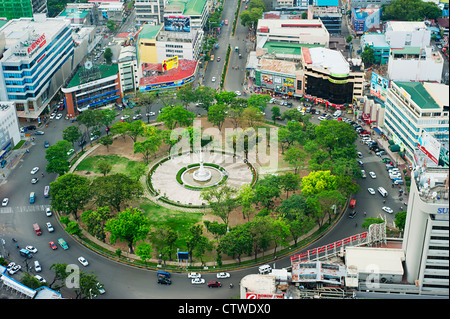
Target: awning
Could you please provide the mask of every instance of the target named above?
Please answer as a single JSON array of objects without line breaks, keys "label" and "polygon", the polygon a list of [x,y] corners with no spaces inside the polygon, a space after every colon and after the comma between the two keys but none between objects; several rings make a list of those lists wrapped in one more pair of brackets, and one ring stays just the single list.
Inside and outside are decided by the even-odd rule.
[{"label": "awning", "polygon": [[393,152],[399,152],[400,150],[400,146],[395,144],[391,145],[390,144],[389,149]]},{"label": "awning", "polygon": [[395,145],[395,142],[393,140],[389,140],[388,143],[391,145]]},{"label": "awning", "polygon": [[373,129],[376,133],[380,134],[384,133],[377,127],[374,127]]}]

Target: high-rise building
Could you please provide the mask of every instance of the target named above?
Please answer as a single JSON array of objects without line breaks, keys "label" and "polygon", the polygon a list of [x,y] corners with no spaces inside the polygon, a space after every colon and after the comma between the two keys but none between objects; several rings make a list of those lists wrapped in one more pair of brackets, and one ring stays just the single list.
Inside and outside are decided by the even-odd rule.
[{"label": "high-rise building", "polygon": [[162,24],[163,20],[164,7],[165,1],[163,0],[135,0],[134,4],[135,12],[136,24],[141,24],[139,25],[146,24],[157,25]]},{"label": "high-rise building", "polygon": [[5,38],[5,45],[0,55],[0,101],[15,101],[18,118],[37,119],[58,91],[65,81],[70,75],[75,65],[73,66],[74,46],[70,21],[62,18],[47,18],[45,14],[36,14],[31,18],[22,18],[12,20],[0,28],[0,32]]},{"label": "high-rise building", "polygon": [[449,289],[449,175],[448,168],[436,168],[416,167],[412,173],[411,184],[405,226],[404,238],[402,247],[405,252],[405,268],[408,282],[420,287],[421,291],[448,295]]}]

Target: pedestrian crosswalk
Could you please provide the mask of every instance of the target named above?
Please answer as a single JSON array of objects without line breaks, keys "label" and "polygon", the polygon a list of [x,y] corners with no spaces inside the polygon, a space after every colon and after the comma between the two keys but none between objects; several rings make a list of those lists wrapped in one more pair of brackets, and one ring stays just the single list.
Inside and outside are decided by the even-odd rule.
[{"label": "pedestrian crosswalk", "polygon": [[43,212],[45,212],[46,208],[50,208],[52,206],[48,205],[29,205],[27,206],[5,207],[0,207],[0,214],[24,213]]}]

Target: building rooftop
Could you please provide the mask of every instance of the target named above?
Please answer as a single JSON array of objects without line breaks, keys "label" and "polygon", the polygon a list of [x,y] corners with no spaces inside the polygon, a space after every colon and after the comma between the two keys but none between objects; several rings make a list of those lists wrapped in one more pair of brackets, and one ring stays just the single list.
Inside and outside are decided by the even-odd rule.
[{"label": "building rooftop", "polygon": [[258,21],[257,32],[261,33],[274,34],[283,34],[283,36],[293,35],[300,36],[316,36],[320,37],[329,33],[323,24],[320,19],[298,20],[300,19],[260,19]]},{"label": "building rooftop", "polygon": [[393,31],[400,31],[409,32],[414,31],[419,28],[420,29],[427,29],[426,25],[423,21],[419,22],[409,21],[388,21],[386,24],[386,31],[390,30]]},{"label": "building rooftop", "polygon": [[449,107],[449,85],[438,83],[425,82],[424,84],[423,82],[424,87],[431,96],[436,103],[442,107]]},{"label": "building rooftop", "polygon": [[389,48],[390,46],[388,42],[386,41],[385,34],[383,33],[367,33],[362,36],[362,39],[365,45],[369,45],[375,48]]},{"label": "building rooftop", "polygon": [[[182,80],[192,75],[194,75],[197,67],[197,61],[190,60],[184,59],[178,59],[178,68],[173,68],[167,71],[163,74],[158,74],[156,73],[149,76],[143,77],[140,80],[140,86],[142,86],[161,83],[174,82]],[[143,65],[143,71],[155,71],[162,72],[162,67],[161,63],[147,63]]]},{"label": "building rooftop", "polygon": [[405,252],[401,249],[400,249],[367,247],[346,247],[345,252],[345,263],[347,267],[356,266],[359,273],[364,273],[374,271],[374,265],[378,266],[377,272],[381,274],[386,274],[403,275],[404,271],[402,263],[405,258]]},{"label": "building rooftop", "polygon": [[263,48],[267,49],[268,53],[283,54],[289,54],[296,55],[300,56],[302,47],[312,48],[319,47],[325,47],[322,45],[305,44],[293,43],[273,42],[267,41],[263,46]]},{"label": "building rooftop", "polygon": [[144,39],[156,39],[156,37],[158,33],[163,27],[163,25],[154,25],[144,24],[140,33],[139,34],[139,40]]},{"label": "building rooftop", "polygon": [[201,15],[202,13],[207,0],[169,0],[167,3],[166,7],[168,7],[171,9],[176,8],[174,7],[179,7],[183,15],[189,15],[187,16],[196,15]]},{"label": "building rooftop", "polygon": [[320,69],[324,69],[328,70],[331,74],[338,75],[348,75],[350,72],[350,65],[344,57],[341,52],[324,48],[303,48],[304,53],[309,52],[310,60],[306,63]]},{"label": "building rooftop", "polygon": [[260,67],[260,69],[266,71],[270,71],[278,73],[290,74],[294,74],[298,73],[301,69],[301,67],[299,67],[298,63],[294,62],[281,60],[271,59],[261,58],[258,63]]},{"label": "building rooftop", "polygon": [[439,105],[435,101],[426,89],[423,83],[419,82],[401,82],[393,81],[396,85],[404,90],[408,93],[415,104],[422,109],[440,109]]},{"label": "building rooftop", "polygon": [[84,77],[83,72],[87,70],[84,67],[80,68],[76,74],[73,77],[69,83],[66,88],[71,88],[82,84],[91,82],[100,79],[115,75],[117,75],[118,71],[118,66],[116,63],[111,65],[96,65],[92,67],[92,76],[88,76]]}]

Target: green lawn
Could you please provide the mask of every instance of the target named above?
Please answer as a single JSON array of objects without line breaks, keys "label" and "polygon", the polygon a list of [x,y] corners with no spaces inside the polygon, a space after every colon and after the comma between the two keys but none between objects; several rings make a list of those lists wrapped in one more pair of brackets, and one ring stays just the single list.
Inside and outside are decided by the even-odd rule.
[{"label": "green lawn", "polygon": [[97,156],[88,157],[81,162],[77,167],[77,171],[90,171],[94,173],[101,173],[97,168],[98,163],[101,161],[107,161],[112,165],[112,169],[111,173],[122,173],[128,175],[128,174],[134,166],[139,164],[140,162],[130,160],[124,157],[116,155],[108,155],[106,156],[101,155]]},{"label": "green lawn", "polygon": [[203,213],[199,212],[198,213],[177,211],[160,206],[151,201],[147,199],[143,199],[139,206],[140,209],[144,212],[151,222],[153,228],[163,225],[169,226],[179,234],[179,238],[176,243],[177,247],[182,248],[186,248],[184,238],[187,233],[187,230],[193,225],[201,221],[202,219]]}]

